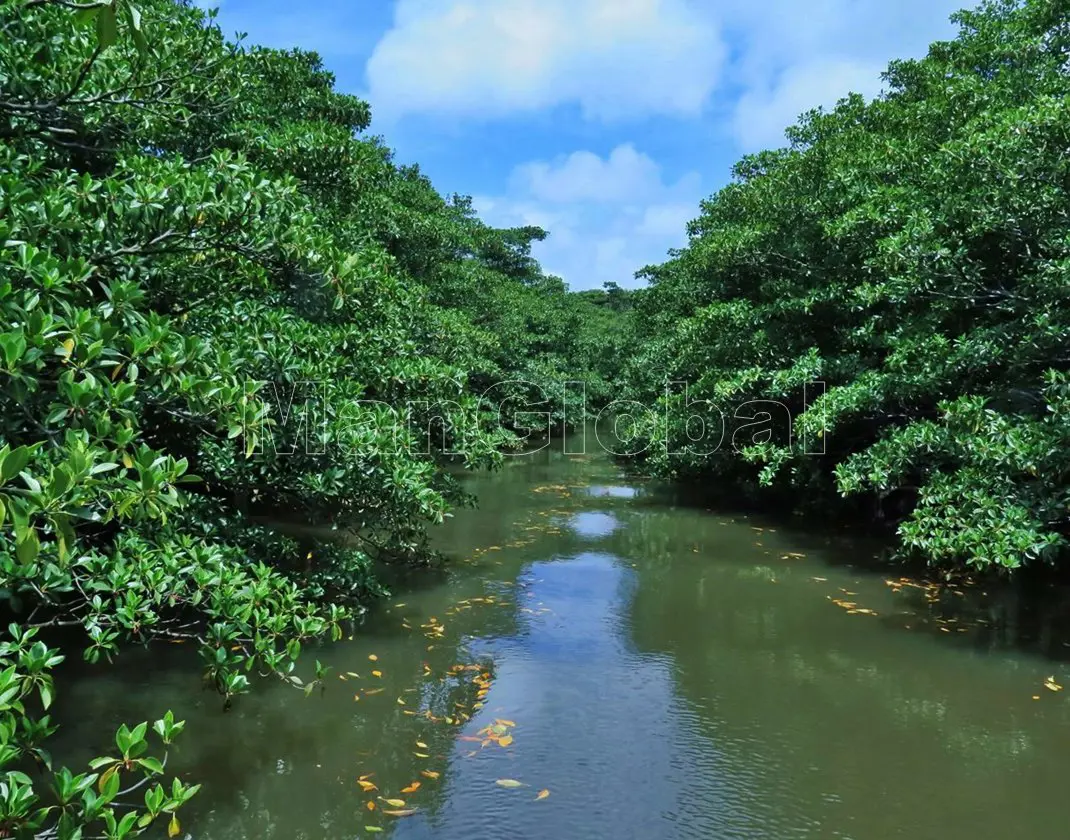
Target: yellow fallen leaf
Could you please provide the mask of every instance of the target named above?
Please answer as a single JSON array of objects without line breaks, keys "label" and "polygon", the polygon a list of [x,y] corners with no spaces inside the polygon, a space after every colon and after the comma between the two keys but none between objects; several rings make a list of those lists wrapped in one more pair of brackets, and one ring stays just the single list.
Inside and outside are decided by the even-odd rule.
[{"label": "yellow fallen leaf", "polygon": [[413,752],[416,757],[425,759],[430,758],[429,754],[420,753],[418,752]]},{"label": "yellow fallen leaf", "polygon": [[421,775],[434,780],[440,778],[440,773],[436,771],[422,770]]},{"label": "yellow fallen leaf", "polygon": [[366,697],[368,696],[380,693],[384,691],[384,688],[374,688],[372,689],[366,689],[364,693]]},{"label": "yellow fallen leaf", "polygon": [[400,799],[392,798],[384,798],[380,797],[381,800],[392,807],[397,808],[403,808],[406,804],[404,800]]},{"label": "yellow fallen leaf", "polygon": [[410,785],[402,789],[401,792],[407,794],[412,793],[418,790],[421,786],[421,782],[417,781],[413,781]]},{"label": "yellow fallen leaf", "polygon": [[399,697],[397,699],[397,703],[400,705],[405,705],[405,702],[403,698]]},{"label": "yellow fallen leaf", "polygon": [[505,735],[498,740],[499,745],[502,747],[506,747],[513,743],[513,737],[510,735]]},{"label": "yellow fallen leaf", "polygon": [[374,801],[367,801],[366,806],[367,810],[372,811],[374,811],[376,807]]},{"label": "yellow fallen leaf", "polygon": [[377,655],[371,653],[368,657],[369,660],[373,662],[377,661],[378,659]]},{"label": "yellow fallen leaf", "polygon": [[382,832],[383,830],[380,826],[366,825],[364,830],[368,832],[375,833]]},{"label": "yellow fallen leaf", "polygon": [[497,724],[508,727],[515,727],[516,723],[510,720],[502,719],[496,719],[495,722]]},{"label": "yellow fallen leaf", "polygon": [[365,780],[358,780],[358,783],[364,792],[369,792],[373,791],[378,790],[377,786],[372,782]]},{"label": "yellow fallen leaf", "polygon": [[507,788],[517,788],[525,785],[523,783],[513,779],[500,779],[495,781],[497,785]]},{"label": "yellow fallen leaf", "polygon": [[377,670],[373,670],[371,673],[373,677],[381,678],[382,676],[382,672]]},{"label": "yellow fallen leaf", "polygon": [[547,789],[543,789],[536,795],[536,800],[541,800],[546,798],[550,795],[550,791]]},{"label": "yellow fallen leaf", "polygon": [[428,745],[427,744],[420,741],[416,741],[415,744],[418,747],[422,749],[427,749]]},{"label": "yellow fallen leaf", "polygon": [[387,815],[400,817],[409,816],[416,813],[416,809],[396,810],[391,810],[383,809],[382,813]]},{"label": "yellow fallen leaf", "polygon": [[177,815],[172,814],[168,827],[168,837],[173,838],[177,836],[181,830]]}]

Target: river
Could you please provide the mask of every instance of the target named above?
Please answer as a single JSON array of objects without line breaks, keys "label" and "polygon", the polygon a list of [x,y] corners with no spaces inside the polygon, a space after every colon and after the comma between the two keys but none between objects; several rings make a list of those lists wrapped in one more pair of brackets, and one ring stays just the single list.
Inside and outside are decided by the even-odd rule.
[{"label": "river", "polygon": [[107,752],[102,733],[121,722],[153,719],[169,707],[188,724],[167,768],[205,786],[182,812],[182,834],[197,840],[338,840],[379,835],[399,840],[473,838],[842,838],[846,840],[994,838],[1059,835],[1067,818],[1062,797],[1070,765],[1070,714],[1061,685],[1066,671],[1055,596],[1024,606],[1019,595],[978,586],[936,587],[872,565],[873,547],[857,539],[681,505],[666,491],[627,479],[604,455],[566,456],[555,445],[468,480],[479,508],[462,511],[434,533],[435,545],[453,559],[446,571],[419,574],[374,609],[354,638],[311,654],[334,668],[326,691],[308,696],[272,681],[223,712],[218,696],[198,689],[197,659],[186,647],[165,645],[123,655],[114,666],[72,666],[59,682],[62,741]]}]

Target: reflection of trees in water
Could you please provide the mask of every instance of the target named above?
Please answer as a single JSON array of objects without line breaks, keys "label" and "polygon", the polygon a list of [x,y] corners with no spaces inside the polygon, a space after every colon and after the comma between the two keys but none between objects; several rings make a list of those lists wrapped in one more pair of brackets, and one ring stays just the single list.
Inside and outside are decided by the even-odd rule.
[{"label": "reflection of trees in water", "polygon": [[[946,592],[937,603],[929,603],[922,592],[893,595],[876,575],[856,586],[859,601],[878,596],[893,600],[899,612],[880,610],[880,617],[846,616],[825,598],[830,587],[782,576],[776,585],[764,575],[748,574],[745,564],[697,559],[688,548],[681,552],[679,535],[665,535],[657,524],[631,520],[620,544],[634,557],[643,549],[648,560],[639,564],[642,579],[630,608],[633,641],[640,650],[672,655],[680,693],[697,707],[714,710],[712,736],[719,745],[748,744],[747,750],[770,749],[769,759],[805,772],[808,755],[819,757],[824,767],[842,743],[846,768],[860,744],[846,732],[873,734],[875,725],[894,753],[894,732],[922,732],[961,759],[972,761],[1020,761],[1049,740],[1031,717],[1018,720],[1005,713],[1042,689],[1036,679],[1037,660],[1022,656],[1018,646],[992,641],[999,624],[971,626],[968,633],[941,633],[935,620],[943,607],[962,622],[977,607],[969,590],[962,597]],[[964,663],[953,644],[1003,648],[1005,654],[950,672]],[[984,614],[996,617],[1021,610],[1021,597],[1006,589],[1004,599],[990,602]],[[1070,711],[1060,704],[1054,713],[1060,721],[1070,723]],[[930,632],[941,637],[939,645],[917,634]],[[743,751],[737,757],[748,766],[756,759]],[[863,633],[855,622],[873,622]],[[931,628],[919,620],[930,618]]]},{"label": "reflection of trees in water", "polygon": [[[65,742],[85,750],[87,732],[103,732],[100,722],[152,720],[170,706],[188,725],[171,756],[168,770],[205,784],[181,819],[200,840],[260,840],[264,838],[350,839],[369,821],[387,827],[391,819],[366,810],[364,803],[378,795],[404,798],[431,820],[442,803],[441,789],[448,780],[457,737],[463,732],[480,687],[472,679],[481,674],[494,675],[493,663],[483,663],[480,671],[455,669],[457,665],[476,664],[462,643],[473,636],[512,635],[519,631],[511,589],[471,580],[475,598],[490,592],[495,602],[453,612],[454,604],[444,600],[437,617],[447,628],[442,638],[428,639],[415,619],[411,636],[385,626],[400,624],[399,617],[370,623],[357,646],[342,643],[308,651],[308,661],[317,658],[334,668],[325,693],[307,697],[278,683],[266,682],[224,714],[215,694],[198,692],[199,672],[196,657],[166,645],[129,653],[114,668],[70,668],[63,697],[80,704],[80,715],[65,715],[64,719],[94,722],[83,734],[75,725],[61,730],[60,756]],[[364,657],[378,637],[392,652],[373,664]],[[367,772],[380,791],[362,795],[355,780]],[[398,792],[415,780],[422,786],[412,797]],[[161,677],[141,691],[134,690],[153,671]],[[90,744],[85,757],[107,751],[108,744]],[[362,680],[337,678],[350,670],[361,673]],[[382,669],[383,679],[370,679],[371,669]],[[422,769],[440,773],[437,780],[421,775]],[[364,688],[382,687],[380,694],[364,695]]]}]

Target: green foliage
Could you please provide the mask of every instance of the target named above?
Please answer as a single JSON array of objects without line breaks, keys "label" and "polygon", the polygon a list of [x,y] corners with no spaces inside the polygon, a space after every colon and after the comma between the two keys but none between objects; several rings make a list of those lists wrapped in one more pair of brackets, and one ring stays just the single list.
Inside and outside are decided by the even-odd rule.
[{"label": "green foliage", "polygon": [[[0,643],[0,808],[0,834],[6,837],[77,840],[88,826],[104,832],[100,835],[111,840],[134,837],[158,821],[167,821],[170,836],[179,833],[177,810],[198,792],[199,785],[186,785],[174,777],[167,788],[157,778],[163,775],[166,756],[161,760],[148,754],[148,724],[144,722],[131,729],[123,725],[115,735],[116,754],[89,761],[89,772],[74,774],[65,767],[54,771],[51,756],[42,744],[57,728],[46,713],[55,696],[51,670],[65,658],[36,637],[37,630],[10,626],[11,640]],[[170,745],[185,726],[169,712],[151,728],[164,746]],[[144,808],[132,805],[126,797],[143,787]],[[43,771],[36,782],[27,771],[35,767]],[[43,795],[47,795],[52,804],[46,804]]]},{"label": "green foliage", "polygon": [[[669,381],[688,383],[687,398],[714,420],[719,409],[730,420],[720,452],[707,457],[687,439],[685,410],[664,411],[683,398],[679,390],[661,398],[642,431],[645,468],[740,492],[804,502],[817,512],[836,506],[836,496],[868,496],[898,519],[903,545],[937,563],[1012,568],[1031,560],[1052,560],[1067,549],[1070,500],[1070,426],[1067,384],[1070,338],[1069,114],[1066,96],[1070,24],[1066,5],[1052,0],[1005,1],[957,15],[960,33],[955,41],[935,44],[923,60],[893,62],[886,75],[888,94],[870,103],[852,95],[830,112],[811,111],[789,130],[789,147],[743,158],[732,183],[702,205],[687,247],[647,273],[652,287],[635,295],[637,348],[627,376],[633,396],[654,401]],[[735,409],[750,400],[780,401],[791,413],[792,422],[771,422],[731,443],[750,411]],[[820,380],[828,388],[823,397],[804,402],[804,387]]]}]

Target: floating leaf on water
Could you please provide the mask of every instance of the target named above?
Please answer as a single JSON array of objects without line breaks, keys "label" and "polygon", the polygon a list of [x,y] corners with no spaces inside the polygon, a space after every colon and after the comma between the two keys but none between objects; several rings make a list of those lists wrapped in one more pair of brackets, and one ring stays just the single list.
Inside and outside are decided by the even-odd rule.
[{"label": "floating leaf on water", "polygon": [[1058,691],[1062,690],[1063,686],[1055,682],[1054,676],[1049,676],[1044,683],[1045,688],[1047,688],[1052,691]]},{"label": "floating leaf on water", "polygon": [[366,806],[367,810],[372,811],[374,811],[376,808],[374,801],[367,801]]},{"label": "floating leaf on water", "polygon": [[364,792],[369,792],[378,790],[377,786],[372,782],[365,780],[358,780],[358,783]]},{"label": "floating leaf on water", "polygon": [[402,789],[401,792],[408,794],[412,793],[418,790],[421,786],[421,782],[417,781],[413,781],[410,785]]},{"label": "floating leaf on water", "polygon": [[392,810],[383,809],[381,813],[392,816],[403,817],[412,815],[416,813],[416,809]]},{"label": "floating leaf on water", "polygon": [[428,745],[427,744],[420,741],[416,741],[415,744],[418,747],[422,749],[427,749]]},{"label": "floating leaf on water", "polygon": [[400,705],[405,705],[405,702],[403,698],[399,697],[397,699],[397,703]]},{"label": "floating leaf on water", "polygon": [[535,799],[537,800],[541,800],[546,798],[550,795],[550,791],[547,789],[542,789],[537,795]]},{"label": "floating leaf on water", "polygon": [[374,654],[370,654],[368,657],[369,660],[373,662],[378,661],[378,656]]},{"label": "floating leaf on water", "polygon": [[502,719],[496,719],[494,723],[507,727],[515,727],[516,723],[510,720]]},{"label": "floating leaf on water", "polygon": [[524,783],[513,779],[498,779],[495,783],[500,786],[507,788],[516,788],[524,786]]},{"label": "floating leaf on water", "polygon": [[378,833],[383,831],[382,827],[370,825],[365,825],[365,831],[373,833]]},{"label": "floating leaf on water", "polygon": [[419,758],[426,759],[430,758],[429,754],[420,753],[418,752],[414,752],[414,755]]},{"label": "floating leaf on water", "polygon": [[403,808],[406,804],[404,800],[395,798],[384,798],[380,797],[381,801],[382,801],[394,808]]},{"label": "floating leaf on water", "polygon": [[436,771],[422,770],[421,775],[434,780],[440,778],[440,773]]},{"label": "floating leaf on water", "polygon": [[514,738],[510,735],[506,735],[501,737],[498,742],[501,747],[506,747],[513,743]]},{"label": "floating leaf on water", "polygon": [[382,676],[382,672],[377,670],[373,670],[371,673],[373,677],[381,678]]}]

